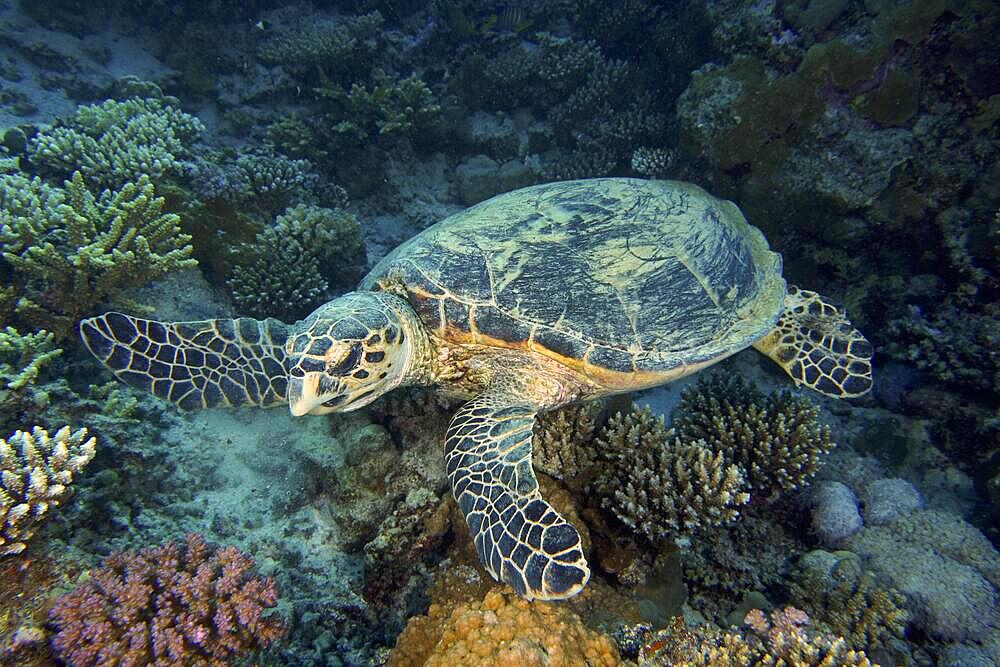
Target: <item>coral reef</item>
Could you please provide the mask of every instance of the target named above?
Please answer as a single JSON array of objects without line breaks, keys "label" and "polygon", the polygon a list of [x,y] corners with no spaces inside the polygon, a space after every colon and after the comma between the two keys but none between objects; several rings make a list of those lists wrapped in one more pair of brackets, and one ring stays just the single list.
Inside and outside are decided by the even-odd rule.
[{"label": "coral reef", "polygon": [[723,632],[704,625],[689,630],[680,618],[675,618],[671,625],[648,638],[638,655],[640,664],[649,666],[670,665],[677,667],[745,667],[789,665],[800,667],[872,667],[872,663],[863,652],[852,649],[844,638],[825,634],[808,635],[804,628],[811,621],[806,613],[791,606],[775,611],[768,616],[758,609],[751,610],[743,620],[750,632],[727,631]]},{"label": "coral reef", "polygon": [[866,486],[862,495],[864,524],[869,525],[882,525],[891,523],[905,514],[923,508],[924,501],[920,493],[912,484],[905,480],[897,478],[875,480]]},{"label": "coral reef", "polygon": [[83,428],[74,432],[66,425],[51,436],[46,430],[37,426],[30,432],[18,431],[6,439],[0,438],[0,558],[21,553],[39,525],[46,518],[50,507],[58,506],[78,473],[91,461],[95,454],[95,437],[88,437],[87,429]]},{"label": "coral reef", "polygon": [[284,635],[285,627],[279,615],[266,612],[276,605],[277,592],[272,579],[255,574],[252,559],[234,547],[216,547],[192,533],[182,546],[173,542],[132,553],[110,554],[83,584],[57,599],[48,618],[57,631],[51,643],[61,659],[79,667],[108,664],[222,665],[266,647]]},{"label": "coral reef", "polygon": [[789,507],[780,504],[751,506],[742,511],[740,519],[724,530],[703,531],[681,552],[684,582],[688,592],[687,603],[705,617],[717,623],[724,624],[735,621],[732,615],[749,598],[762,591],[769,591],[782,586],[790,564],[800,554],[808,550],[798,526],[802,523],[795,514],[789,514]]},{"label": "coral reef", "polygon": [[434,100],[434,96],[424,82],[415,75],[395,80],[383,71],[375,71],[370,87],[356,82],[346,90],[334,84],[318,88],[317,92],[325,107],[334,133],[353,143],[362,143],[374,137],[388,135],[416,136],[438,118],[441,108]]},{"label": "coral reef", "polygon": [[636,531],[653,541],[734,520],[749,497],[772,498],[804,484],[814,475],[823,456],[832,448],[828,427],[819,422],[815,404],[779,391],[766,396],[737,376],[729,379],[713,376],[684,391],[674,415],[670,432],[645,409],[612,418],[596,442],[602,460],[601,473],[593,487],[603,506]]},{"label": "coral reef", "polygon": [[383,24],[383,18],[377,10],[366,14],[345,17],[337,21],[325,21],[280,31],[261,44],[257,55],[266,63],[296,66],[321,65],[344,68],[354,58],[371,51],[374,45],[368,42],[377,35]]},{"label": "coral reef", "polygon": [[423,665],[427,667],[455,665],[510,667],[569,667],[573,665],[617,665],[621,662],[612,638],[586,629],[578,616],[565,606],[546,602],[527,602],[508,592],[495,589],[486,594],[482,601],[460,604],[451,609],[433,604],[425,616],[414,617],[400,636],[388,662],[389,666]]},{"label": "coral reef", "polygon": [[697,529],[729,522],[737,516],[739,506],[749,501],[750,495],[743,490],[746,481],[741,468],[727,461],[723,452],[711,450],[704,441],[684,442],[675,438],[666,430],[662,417],[655,419],[647,407],[626,415],[618,414],[611,419],[596,441],[603,458],[602,471],[594,486],[604,506],[635,531],[654,541]]},{"label": "coral reef", "polygon": [[132,98],[123,101],[107,100],[103,103],[79,107],[72,118],[53,128],[39,133],[30,140],[28,154],[32,163],[60,175],[80,172],[92,187],[118,188],[143,176],[156,182],[170,175],[178,175],[185,170],[185,160],[191,156],[191,145],[205,129],[200,120],[180,110],[176,99]]},{"label": "coral reef", "polygon": [[819,422],[817,406],[807,399],[797,397],[789,392],[776,392],[765,395],[739,376],[725,377],[719,373],[700,379],[696,385],[683,393],[672,426],[680,440],[688,442],[703,440],[711,451],[722,453],[727,462],[737,465],[744,473],[750,491],[757,497],[769,497],[801,487],[814,475],[823,458],[835,445],[831,442],[829,427]]},{"label": "coral reef", "polygon": [[931,510],[915,510],[884,526],[867,526],[844,542],[844,547],[861,556],[865,566],[904,595],[915,626],[932,637],[946,641],[983,640],[992,629],[1000,626],[1000,615],[997,611],[998,587],[1000,583],[1000,556],[985,537],[975,528],[953,515]]},{"label": "coral reef", "polygon": [[241,312],[249,316],[260,317],[270,316],[292,322],[304,316],[320,303],[331,284],[344,285],[356,279],[364,262],[364,250],[359,223],[353,215],[341,209],[331,209],[301,204],[288,209],[258,235],[245,262],[234,267],[228,285]]},{"label": "coral reef", "polygon": [[567,407],[544,414],[537,421],[533,435],[533,464],[535,468],[555,478],[563,481],[572,488],[583,488],[591,480],[597,460],[597,448],[590,446],[604,409],[603,403],[595,401]]},{"label": "coral reef", "polygon": [[149,177],[143,176],[113,192],[105,189],[97,198],[88,189],[80,172],[76,172],[65,184],[65,203],[60,203],[55,210],[60,222],[39,228],[36,219],[11,216],[0,228],[0,239],[4,244],[3,258],[12,268],[18,296],[15,309],[18,316],[33,325],[50,330],[59,340],[70,333],[79,318],[101,301],[119,294],[129,287],[142,285],[171,271],[195,266],[189,236],[180,232],[178,215],[163,212],[165,200],[157,195]]},{"label": "coral reef", "polygon": [[62,354],[63,350],[54,345],[54,334],[43,330],[36,333],[23,335],[11,326],[0,330],[0,407],[6,408],[15,398],[24,397],[28,402],[37,406],[44,402],[44,396],[36,395],[32,387],[43,367]]},{"label": "coral reef", "polygon": [[818,620],[823,622],[834,634],[845,637],[851,645],[871,650],[883,645],[893,638],[902,637],[908,618],[903,596],[896,590],[879,587],[871,573],[863,571],[859,558],[848,552],[831,553],[822,551],[814,551],[802,556],[791,578],[791,590],[794,601]]},{"label": "coral reef", "polygon": [[815,485],[810,494],[809,500],[812,507],[811,526],[813,532],[824,546],[833,546],[861,529],[863,522],[855,495],[848,486],[840,482],[829,480],[823,480]]}]

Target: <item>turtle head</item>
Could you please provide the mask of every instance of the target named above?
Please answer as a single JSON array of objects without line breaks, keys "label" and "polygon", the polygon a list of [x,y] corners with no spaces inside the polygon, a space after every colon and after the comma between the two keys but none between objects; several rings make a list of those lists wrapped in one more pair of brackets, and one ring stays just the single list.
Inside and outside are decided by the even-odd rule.
[{"label": "turtle head", "polygon": [[405,313],[409,308],[405,301],[392,295],[379,292],[354,292],[323,305],[298,324],[286,343],[288,378],[288,397],[291,413],[296,416],[351,411],[366,405],[403,382],[410,364],[413,336],[409,335]]}]

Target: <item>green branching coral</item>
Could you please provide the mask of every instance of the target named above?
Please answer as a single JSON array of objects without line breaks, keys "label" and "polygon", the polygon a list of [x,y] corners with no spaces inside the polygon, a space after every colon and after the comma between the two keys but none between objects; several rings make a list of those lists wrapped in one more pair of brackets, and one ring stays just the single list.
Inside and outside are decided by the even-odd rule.
[{"label": "green branching coral", "polygon": [[681,441],[666,430],[662,417],[655,419],[647,407],[623,415],[619,413],[611,419],[595,442],[603,460],[603,472],[593,485],[603,504],[632,529],[655,541],[704,527],[723,524],[736,518],[739,507],[749,501],[750,495],[744,491],[745,481],[743,470],[727,460],[722,452],[712,450],[702,441]]},{"label": "green branching coral", "polygon": [[360,224],[355,216],[342,208],[328,208],[301,204],[290,208],[277,218],[273,228],[278,237],[297,244],[318,261],[320,275],[326,279],[331,286],[352,283],[360,278],[360,272],[366,263],[365,252]]},{"label": "green branching coral", "polygon": [[42,368],[61,354],[63,350],[55,346],[53,334],[43,330],[35,333],[23,335],[11,326],[0,330],[0,406],[5,403],[10,394],[22,392],[36,380]]},{"label": "green branching coral", "polygon": [[364,265],[364,251],[359,223],[353,215],[343,210],[304,205],[298,205],[287,210],[275,223],[258,234],[249,259],[235,268],[228,282],[235,302],[245,314],[258,317],[271,316],[293,321],[305,315],[317,305],[330,285],[355,279],[357,270]]},{"label": "green branching coral", "polygon": [[727,461],[739,466],[744,472],[750,489],[755,496],[766,497],[802,486],[814,475],[823,458],[834,446],[830,439],[829,427],[818,421],[818,408],[809,400],[797,397],[788,392],[775,392],[766,396],[739,376],[727,377],[716,373],[685,391],[674,415],[673,426],[679,439],[686,442],[702,440],[713,451],[722,453]]},{"label": "green branching coral", "polygon": [[190,146],[205,128],[199,120],[177,108],[170,100],[131,98],[124,101],[108,100],[100,104],[79,107],[74,116],[63,124],[41,132],[30,141],[28,151],[32,164],[65,176],[75,171],[82,173],[91,184],[103,187],[116,187],[144,176],[156,181],[183,170],[182,160],[190,154]]},{"label": "green branching coral", "polygon": [[58,505],[74,478],[95,455],[95,438],[87,436],[87,429],[83,428],[73,432],[67,425],[51,436],[45,429],[36,426],[31,432],[18,431],[6,439],[0,438],[0,558],[18,554],[26,548],[26,541],[31,537],[46,515],[50,507]]},{"label": "green branching coral", "polygon": [[342,66],[344,61],[359,55],[365,42],[378,34],[383,24],[383,18],[377,10],[369,13],[345,18],[335,23],[327,22],[312,25],[307,28],[280,32],[262,44],[258,50],[258,55],[264,63],[298,66],[309,65],[320,65],[328,67]]},{"label": "green branching coral", "polygon": [[101,301],[174,270],[195,266],[189,237],[180,231],[178,215],[163,213],[164,199],[157,197],[148,177],[144,176],[114,192],[105,190],[97,198],[87,189],[81,172],[75,172],[65,186],[64,201],[40,218],[10,216],[0,227],[0,240],[4,245],[3,257],[12,270],[17,291],[16,315],[35,326],[47,328],[60,340],[71,331],[80,317]]},{"label": "green branching coral", "polygon": [[374,136],[395,134],[409,136],[427,128],[440,114],[441,109],[427,85],[416,74],[402,79],[396,79],[381,71],[375,71],[370,87],[355,82],[348,91],[337,85],[328,84],[316,89],[317,93],[326,104],[334,119],[338,119],[333,126],[334,131],[357,142],[363,142]]}]

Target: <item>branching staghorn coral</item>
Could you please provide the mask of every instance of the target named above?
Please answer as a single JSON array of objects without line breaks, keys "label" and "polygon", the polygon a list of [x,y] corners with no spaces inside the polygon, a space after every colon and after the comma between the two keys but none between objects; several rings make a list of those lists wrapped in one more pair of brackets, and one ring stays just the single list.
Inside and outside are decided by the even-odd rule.
[{"label": "branching staghorn coral", "polygon": [[814,475],[823,458],[834,446],[830,439],[829,427],[818,421],[818,408],[809,400],[797,397],[788,392],[775,392],[766,396],[738,376],[727,377],[716,373],[685,391],[675,412],[672,425],[678,438],[685,442],[702,440],[713,452],[721,452],[727,461],[741,467],[751,490],[757,497],[766,497],[801,487]]},{"label": "branching staghorn coral", "polygon": [[200,536],[191,534],[182,546],[173,542],[132,553],[116,552],[104,559],[102,566],[92,571],[90,579],[56,600],[48,618],[57,631],[51,643],[57,655],[68,664],[84,667],[113,664],[202,665],[221,666],[266,647],[284,635],[285,625],[279,615],[265,613],[276,605],[278,594],[272,578],[256,575],[252,558],[234,547],[219,547],[206,543]]},{"label": "branching staghorn coral", "polygon": [[64,175],[77,171],[83,174],[89,183],[102,187],[117,187],[144,176],[156,181],[168,175],[180,172],[183,168],[183,160],[190,155],[190,146],[205,128],[196,117],[179,110],[170,99],[131,98],[123,101],[107,100],[100,104],[80,106],[73,118],[61,125],[39,133],[29,142],[29,155],[33,164]]},{"label": "branching staghorn coral", "polygon": [[79,171],[65,185],[65,203],[57,205],[58,223],[48,220],[45,230],[28,218],[13,217],[0,227],[0,242],[4,243],[3,259],[12,267],[19,294],[15,309],[19,316],[30,323],[51,330],[59,340],[73,330],[78,318],[102,300],[120,293],[129,287],[138,286],[171,271],[195,266],[189,236],[180,231],[178,215],[163,212],[165,200],[156,196],[152,183],[145,175],[115,192],[105,190],[97,198],[88,190]]},{"label": "branching staghorn coral", "polygon": [[625,415],[619,413],[609,421],[596,443],[603,460],[603,472],[593,485],[603,504],[627,525],[654,542],[678,533],[686,533],[696,529],[725,523],[737,517],[739,507],[749,501],[750,495],[744,491],[746,479],[742,470],[727,460],[722,452],[710,449],[704,441],[682,441],[666,430],[662,417],[654,418],[647,406]]},{"label": "branching staghorn coral", "polygon": [[26,543],[46,516],[50,507],[58,505],[73,480],[73,475],[77,474],[88,464],[95,454],[95,437],[88,438],[86,427],[73,432],[66,425],[51,436],[45,429],[36,426],[31,432],[17,431],[8,439],[0,438],[0,558],[18,554],[26,548]]},{"label": "branching staghorn coral", "polygon": [[7,392],[19,392],[35,381],[42,367],[60,355],[63,350],[55,346],[53,334],[43,330],[36,333],[22,335],[13,327],[0,328],[0,404],[4,403]]}]

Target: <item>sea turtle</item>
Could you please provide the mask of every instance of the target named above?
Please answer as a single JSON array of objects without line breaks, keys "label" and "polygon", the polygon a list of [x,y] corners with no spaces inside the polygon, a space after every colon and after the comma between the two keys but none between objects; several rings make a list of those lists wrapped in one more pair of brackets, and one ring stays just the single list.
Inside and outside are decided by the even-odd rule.
[{"label": "sea turtle", "polygon": [[711,365],[751,345],[777,362],[799,384],[837,398],[863,395],[871,389],[871,346],[836,307],[815,293],[785,286],[780,258],[732,202],[717,199],[691,183],[622,178],[604,178],[543,184],[499,195],[441,221],[399,246],[372,269],[355,291],[329,302],[295,325],[244,318],[166,324],[112,312],[82,321],[80,330],[88,348],[123,381],[187,408],[247,405],[262,407],[288,404],[293,416],[356,410],[401,385],[433,385],[468,400],[452,418],[444,441],[449,481],[485,569],[527,599],[569,598],[586,586],[590,573],[577,530],[541,497],[531,463],[532,432],[537,414],[570,403],[664,384]]}]

